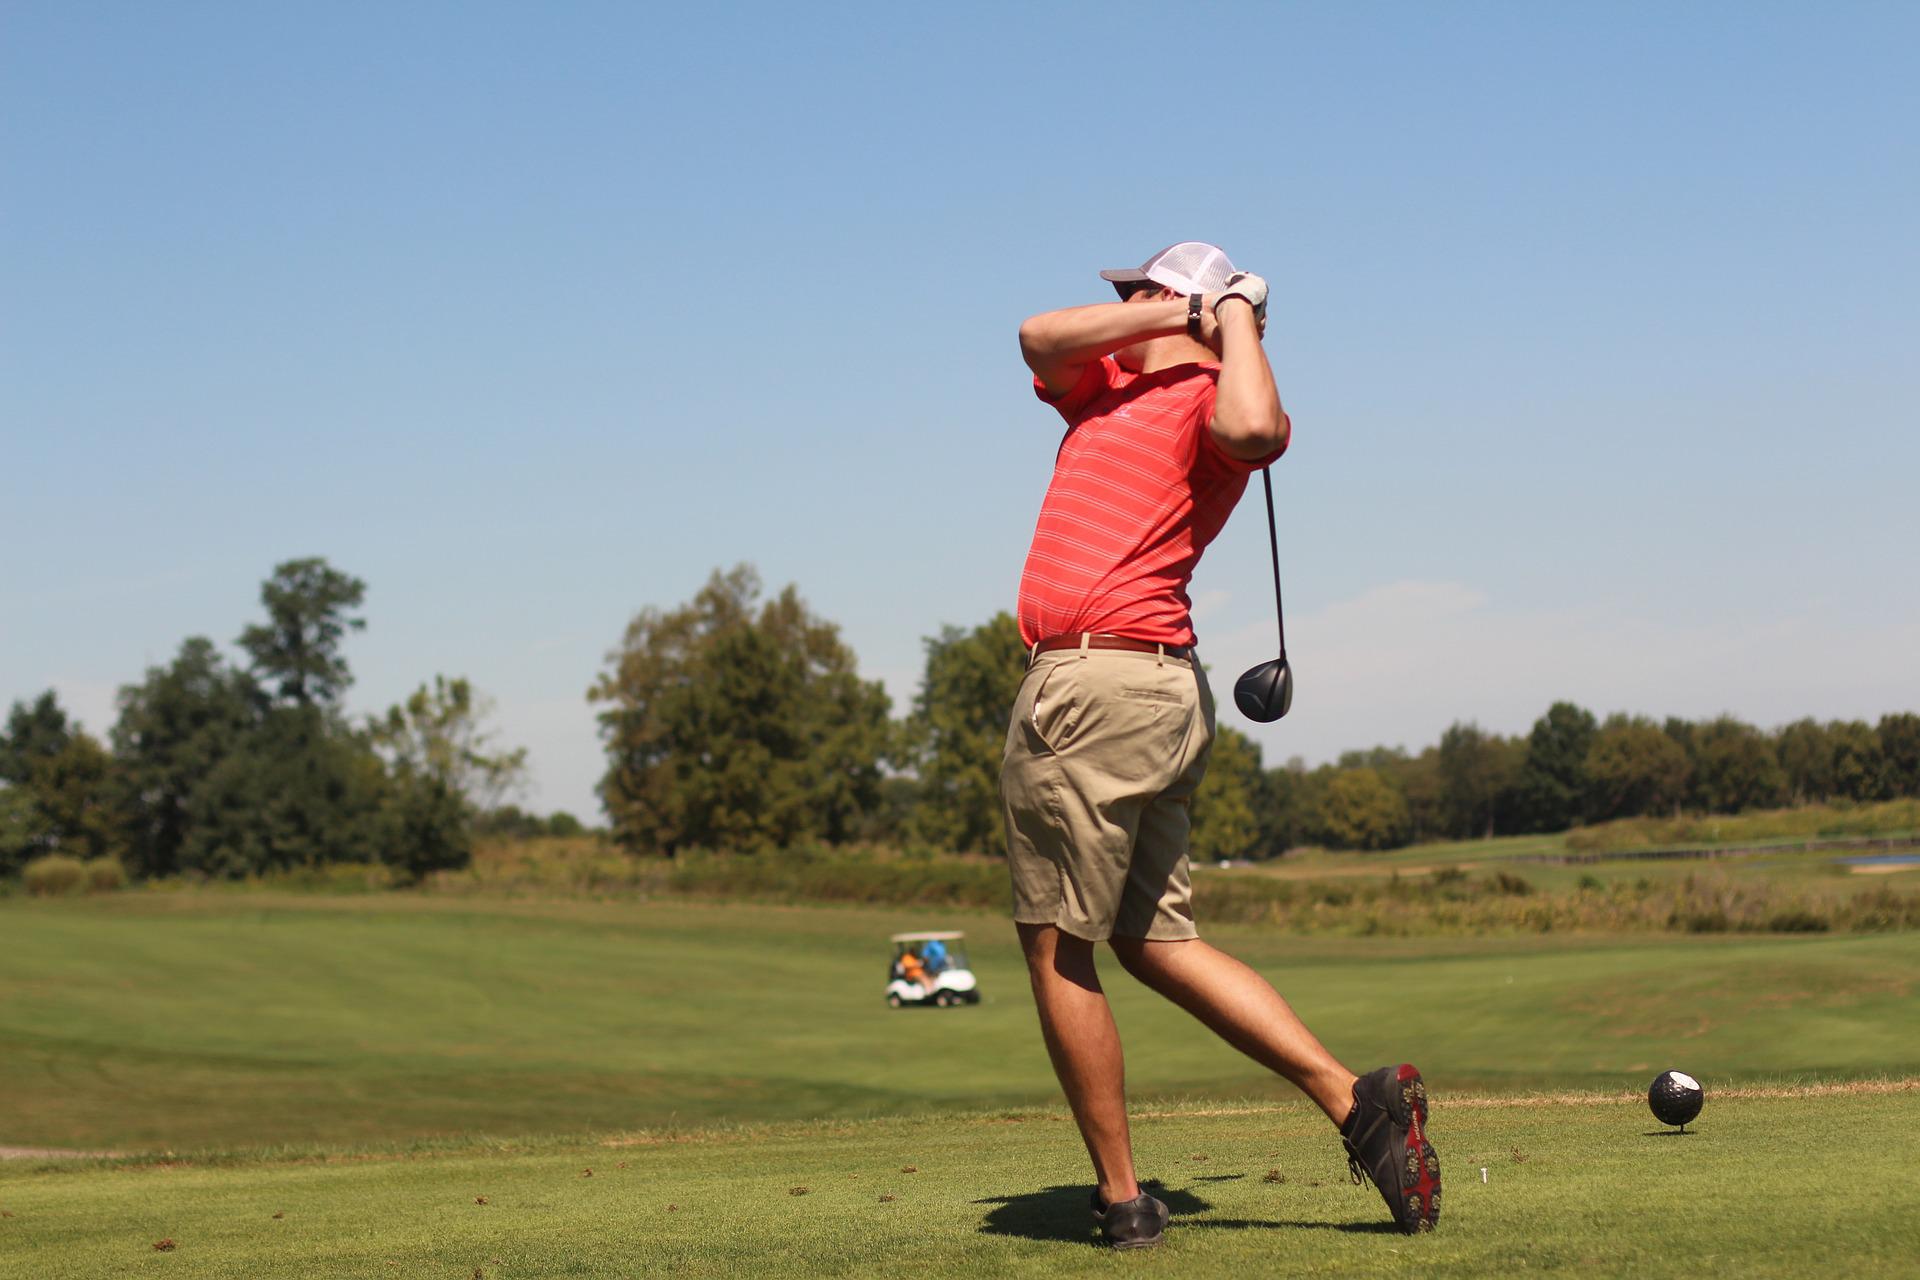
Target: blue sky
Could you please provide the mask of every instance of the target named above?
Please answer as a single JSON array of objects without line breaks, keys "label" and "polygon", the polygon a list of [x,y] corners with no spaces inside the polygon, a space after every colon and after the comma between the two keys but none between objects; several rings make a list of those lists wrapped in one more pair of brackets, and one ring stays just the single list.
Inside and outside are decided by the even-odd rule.
[{"label": "blue sky", "polygon": [[[199,633],[228,644],[257,613],[257,585],[280,559],[318,554],[368,581],[368,630],[350,641],[356,711],[375,712],[435,673],[464,674],[497,700],[501,737],[532,749],[535,806],[591,813],[601,758],[584,692],[635,610],[685,600],[713,568],[751,560],[772,587],[793,581],[904,707],[917,684],[923,636],[1009,608],[1057,438],[1057,419],[1030,398],[1013,334],[1026,313],[1103,298],[1095,274],[1183,238],[1213,239],[1274,283],[1268,346],[1297,432],[1276,477],[1297,704],[1285,722],[1253,731],[1272,761],[1385,742],[1418,748],[1458,718],[1519,732],[1555,698],[1654,714],[1859,717],[1918,707],[1920,479],[1920,95],[1910,68],[1920,11],[1908,4],[706,6],[415,4],[145,6],[11,3],[0,42],[0,702],[54,688],[95,732],[111,723],[113,691]],[[1263,518],[1255,488],[1195,577],[1196,623],[1218,689],[1272,648]]]}]

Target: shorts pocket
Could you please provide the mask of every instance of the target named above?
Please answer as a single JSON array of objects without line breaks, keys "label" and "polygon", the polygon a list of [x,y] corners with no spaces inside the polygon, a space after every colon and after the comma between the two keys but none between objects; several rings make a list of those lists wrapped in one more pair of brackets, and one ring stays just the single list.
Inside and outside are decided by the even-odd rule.
[{"label": "shorts pocket", "polygon": [[1054,662],[1043,672],[1025,719],[1034,736],[1047,751],[1056,753],[1064,747],[1071,738],[1078,718],[1078,704],[1073,695],[1076,682],[1072,674],[1077,662]]}]

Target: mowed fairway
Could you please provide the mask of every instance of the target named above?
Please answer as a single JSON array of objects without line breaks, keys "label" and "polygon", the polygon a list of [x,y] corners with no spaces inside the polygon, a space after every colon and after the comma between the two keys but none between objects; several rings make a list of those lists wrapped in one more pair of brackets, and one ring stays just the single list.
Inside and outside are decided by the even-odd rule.
[{"label": "mowed fairway", "polygon": [[[356,1145],[458,1135],[543,1135],[743,1120],[850,1117],[1042,1103],[1055,1097],[1010,926],[1000,917],[922,911],[629,903],[440,900],[401,895],[333,898],[206,892],[0,903],[0,1145],[141,1151]],[[1641,1087],[1659,1068],[1677,1065],[1714,1084],[1920,1076],[1920,935],[1710,938],[1310,939],[1224,926],[1209,934],[1268,974],[1337,1053],[1358,1068],[1411,1056],[1439,1091]],[[1136,1098],[1288,1098],[1287,1091],[1114,969],[1110,980]],[[888,932],[940,924],[968,928],[986,1002],[974,1009],[889,1011],[881,1001]]]},{"label": "mowed fairway", "polygon": [[[615,1276],[865,1276],[1323,1274],[1909,1275],[1920,1252],[1920,1193],[1906,1136],[1920,1126],[1920,936],[1338,939],[1223,926],[1210,934],[1269,974],[1340,1054],[1359,1068],[1409,1055],[1423,1066],[1437,1098],[1433,1132],[1449,1177],[1441,1232],[1415,1241],[1386,1232],[1375,1193],[1346,1185],[1344,1158],[1322,1117],[1116,971],[1111,986],[1127,1043],[1141,1171],[1160,1180],[1180,1228],[1162,1251],[1118,1258],[1089,1246],[1085,1159],[1042,1052],[1010,925],[996,916],[932,911],[181,892],[0,906],[0,1145],[118,1151],[123,1158],[0,1161],[0,1277]],[[975,1009],[889,1011],[880,998],[889,931],[941,925],[967,928],[987,1001]],[[1710,1101],[1693,1134],[1662,1134],[1636,1093],[1664,1065],[1702,1076]]]},{"label": "mowed fairway", "polygon": [[1920,1185],[1911,1176],[1912,1145],[1899,1137],[1920,1125],[1920,1088],[1884,1092],[1712,1098],[1693,1132],[1673,1137],[1652,1124],[1640,1099],[1437,1100],[1433,1130],[1447,1170],[1443,1220],[1434,1235],[1411,1239],[1387,1231],[1375,1193],[1351,1185],[1325,1121],[1300,1104],[1148,1109],[1135,1124],[1137,1154],[1176,1216],[1166,1245],[1154,1252],[1116,1256],[1092,1245],[1083,1159],[1070,1123],[1057,1111],[887,1119],[672,1137],[655,1134],[493,1149],[208,1165],[0,1169],[0,1275],[51,1280],[162,1276],[273,1280],[313,1277],[857,1277],[1353,1275],[1911,1276],[1920,1250]]}]

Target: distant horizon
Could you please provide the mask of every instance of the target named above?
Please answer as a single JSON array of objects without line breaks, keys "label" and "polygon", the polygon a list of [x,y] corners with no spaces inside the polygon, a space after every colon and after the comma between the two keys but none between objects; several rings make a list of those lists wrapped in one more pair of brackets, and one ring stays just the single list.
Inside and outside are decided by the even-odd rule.
[{"label": "distant horizon", "polygon": [[[1569,702],[1594,715],[1602,725],[1613,715],[1645,718],[1660,726],[1672,718],[1700,725],[1728,715],[1772,737],[1796,722],[1812,719],[1822,724],[1861,723],[1872,729],[1884,716],[1920,713],[1920,696],[1906,706],[1889,706],[1863,715],[1831,717],[1808,713],[1770,722],[1754,720],[1727,709],[1696,715],[1623,707],[1602,708],[1560,695],[1547,700],[1518,730],[1501,730],[1468,713],[1440,726],[1428,740],[1381,741],[1344,747],[1311,759],[1300,753],[1278,758],[1260,742],[1260,726],[1248,723],[1232,709],[1226,693],[1231,680],[1208,663],[1210,680],[1220,701],[1219,723],[1245,734],[1261,748],[1263,769],[1294,769],[1297,763],[1308,771],[1336,764],[1347,755],[1378,750],[1399,751],[1413,758],[1438,745],[1442,735],[1455,724],[1466,724],[1499,738],[1523,740],[1554,703]],[[172,652],[118,683],[105,706],[82,707],[57,686],[49,686],[71,721],[105,743],[118,712],[112,700],[119,688],[140,682],[152,666],[165,666],[180,649],[177,644]],[[458,677],[461,671],[427,672],[377,707],[356,696],[357,678],[342,701],[343,713],[356,723],[381,713],[436,676]],[[597,826],[606,816],[591,788],[601,775],[596,773],[589,787],[590,804],[583,808],[540,804],[525,796],[508,798],[521,809],[542,814],[567,813]],[[247,667],[237,646],[202,631],[181,636],[181,644],[198,635],[212,641],[224,660],[239,669]],[[512,738],[496,712],[485,723],[498,747],[510,749],[527,745]],[[903,697],[888,689],[891,716],[897,720],[910,715],[919,679]],[[776,595],[790,584],[763,582],[761,599]],[[351,670],[355,638],[366,633],[350,633],[342,647]],[[7,705],[33,702],[45,689],[11,697]],[[358,612],[368,620],[368,632],[376,626],[369,607]],[[674,608],[683,600],[642,607]],[[490,691],[476,684],[476,692],[491,699]],[[989,619],[962,626],[967,631]],[[583,690],[581,706],[591,707]],[[874,677],[861,669],[862,680]],[[1010,688],[1018,673],[1009,673]]]}]

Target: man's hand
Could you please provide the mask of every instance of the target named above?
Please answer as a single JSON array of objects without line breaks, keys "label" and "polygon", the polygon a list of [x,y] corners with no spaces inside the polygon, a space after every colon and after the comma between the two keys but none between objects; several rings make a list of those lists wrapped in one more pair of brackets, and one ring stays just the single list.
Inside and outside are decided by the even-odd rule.
[{"label": "man's hand", "polygon": [[1253,309],[1259,336],[1264,337],[1268,286],[1263,278],[1251,273],[1241,272],[1230,276],[1225,289],[1203,296],[1200,340],[1218,355],[1222,352],[1218,311],[1219,306],[1231,298],[1245,299]]},{"label": "man's hand", "polygon": [[1207,296],[1205,309],[1210,312],[1216,311],[1221,304],[1232,298],[1243,298],[1251,305],[1263,331],[1267,312],[1268,286],[1264,278],[1248,272],[1238,272],[1230,276],[1224,289]]}]

